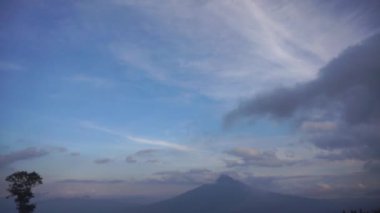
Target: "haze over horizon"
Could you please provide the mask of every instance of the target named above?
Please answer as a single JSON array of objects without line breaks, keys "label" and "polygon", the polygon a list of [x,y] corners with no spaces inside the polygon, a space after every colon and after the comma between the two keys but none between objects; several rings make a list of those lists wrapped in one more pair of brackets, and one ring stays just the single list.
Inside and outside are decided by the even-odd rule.
[{"label": "haze over horizon", "polygon": [[161,198],[176,195],[203,184],[212,182],[221,174],[227,174],[253,187],[286,194],[317,198],[380,198],[380,2],[375,0],[338,0],[328,1],[306,0],[168,0],[159,1],[143,0],[78,1],[70,0],[5,0],[0,2],[0,195],[6,196],[6,176],[17,170],[37,171],[43,178],[44,184],[36,188],[37,199],[90,197],[95,198],[125,198],[130,197]]}]

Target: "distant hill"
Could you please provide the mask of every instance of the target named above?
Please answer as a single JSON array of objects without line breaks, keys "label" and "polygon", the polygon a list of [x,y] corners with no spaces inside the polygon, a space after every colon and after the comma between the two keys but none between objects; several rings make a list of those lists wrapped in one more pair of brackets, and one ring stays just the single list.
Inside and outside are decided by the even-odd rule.
[{"label": "distant hill", "polygon": [[[114,199],[102,199],[80,198],[59,198],[55,199],[50,199],[46,200],[34,201],[37,207],[33,213],[125,213],[130,208],[136,208],[137,204],[130,203],[128,200]],[[16,206],[13,199],[0,199],[0,213],[17,213]]]},{"label": "distant hill", "polygon": [[[241,213],[264,212],[275,213],[279,212],[284,213],[337,213],[342,212],[342,208],[360,208],[360,202],[355,206],[352,201],[334,200],[322,200],[306,198],[269,192],[252,188],[245,184],[233,179],[228,176],[223,175],[218,178],[216,182],[211,184],[206,184],[168,200],[163,201],[135,209],[132,213]],[[376,206],[375,201],[371,201],[371,205]]]}]

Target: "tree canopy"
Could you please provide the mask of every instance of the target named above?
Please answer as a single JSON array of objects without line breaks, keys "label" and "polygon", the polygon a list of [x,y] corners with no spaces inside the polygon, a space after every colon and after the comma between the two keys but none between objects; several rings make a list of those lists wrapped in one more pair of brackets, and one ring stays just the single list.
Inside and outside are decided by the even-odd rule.
[{"label": "tree canopy", "polygon": [[5,181],[10,182],[7,191],[11,194],[6,198],[15,197],[15,199],[14,200],[17,206],[19,213],[32,213],[35,208],[35,204],[30,204],[30,199],[34,197],[34,193],[33,195],[31,188],[35,186],[41,184],[42,184],[42,178],[38,173],[34,172],[29,173],[25,171],[19,171],[7,176]]}]

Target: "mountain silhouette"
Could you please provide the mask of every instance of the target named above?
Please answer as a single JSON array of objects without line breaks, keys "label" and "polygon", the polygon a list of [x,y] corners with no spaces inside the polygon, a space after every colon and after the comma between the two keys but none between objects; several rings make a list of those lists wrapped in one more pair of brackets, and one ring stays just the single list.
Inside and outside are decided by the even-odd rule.
[{"label": "mountain silhouette", "polygon": [[312,199],[269,192],[253,188],[226,175],[222,175],[217,179],[215,183],[206,184],[184,193],[173,198],[149,205],[141,207],[132,212],[141,213],[241,213],[264,212],[300,213],[335,212],[341,212],[342,208],[338,207],[331,202],[323,200]]}]

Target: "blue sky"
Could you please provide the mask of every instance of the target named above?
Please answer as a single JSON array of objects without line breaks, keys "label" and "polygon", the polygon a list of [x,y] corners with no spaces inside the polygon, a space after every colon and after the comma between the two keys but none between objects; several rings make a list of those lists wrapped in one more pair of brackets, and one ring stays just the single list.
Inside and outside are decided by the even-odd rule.
[{"label": "blue sky", "polygon": [[[305,105],[289,105],[292,113],[274,107],[272,103],[285,106],[301,96],[297,91],[309,91],[308,82],[322,82],[315,90],[323,88],[325,76],[318,72],[338,73],[336,65],[352,56],[345,53],[346,48],[361,44],[379,32],[378,14],[379,4],[375,1],[237,1],[223,0],[145,1],[123,0],[99,1],[21,1],[1,1],[0,6],[0,161],[1,179],[16,170],[35,170],[44,177],[45,183],[39,190],[40,194],[47,197],[94,196],[154,196],[174,194],[202,183],[212,181],[219,173],[228,173],[255,186],[265,180],[262,186],[272,190],[309,196],[325,196],[338,197],[348,191],[355,197],[380,188],[376,175],[366,172],[366,168],[380,166],[378,155],[365,159],[357,157],[332,140],[323,146],[315,139],[343,133],[347,129],[358,131],[377,129],[379,124],[365,119],[359,124],[351,122],[352,110],[340,111],[333,105],[316,109]],[[346,100],[324,94],[327,100],[346,106]],[[359,101],[364,107],[376,106],[377,98],[372,102]],[[372,89],[372,83],[360,82],[363,87]],[[348,81],[349,76],[342,76],[336,82]],[[372,67],[379,68],[375,61],[367,73],[373,74]],[[315,92],[305,92],[306,96],[314,97]],[[378,136],[374,136],[373,144],[379,144]],[[336,159],[337,154],[351,157]],[[0,186],[5,189],[4,181]],[[361,51],[358,47],[352,51]]]}]

